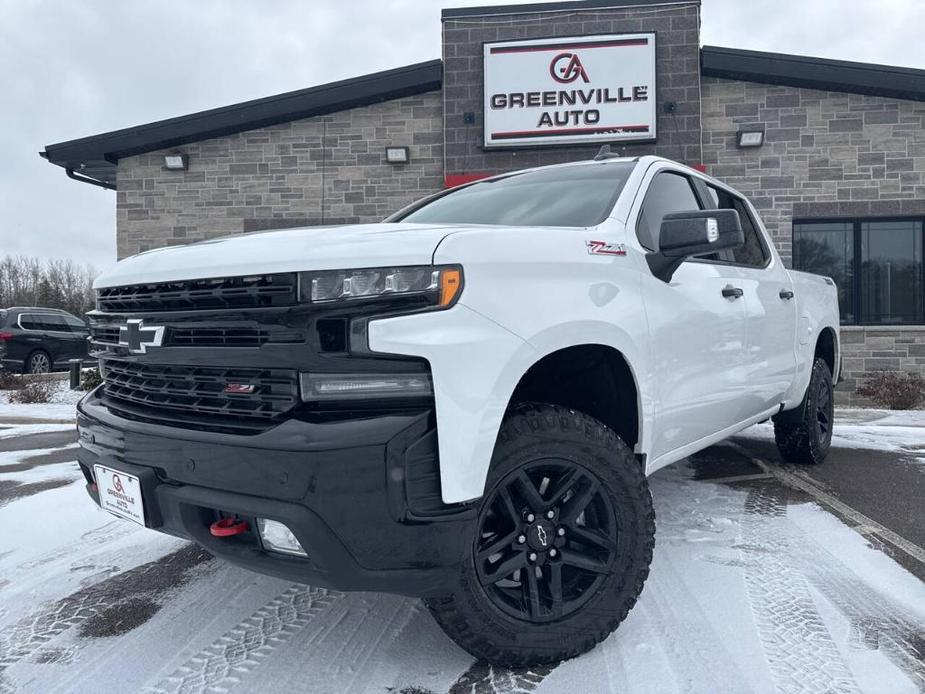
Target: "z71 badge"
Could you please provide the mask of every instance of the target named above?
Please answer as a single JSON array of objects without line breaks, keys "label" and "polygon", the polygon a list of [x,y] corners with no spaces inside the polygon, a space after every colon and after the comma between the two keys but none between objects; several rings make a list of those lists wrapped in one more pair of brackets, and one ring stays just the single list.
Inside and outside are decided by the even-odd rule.
[{"label": "z71 badge", "polygon": [[588,240],[586,243],[589,254],[624,256],[626,255],[625,244],[613,244],[595,240]]}]

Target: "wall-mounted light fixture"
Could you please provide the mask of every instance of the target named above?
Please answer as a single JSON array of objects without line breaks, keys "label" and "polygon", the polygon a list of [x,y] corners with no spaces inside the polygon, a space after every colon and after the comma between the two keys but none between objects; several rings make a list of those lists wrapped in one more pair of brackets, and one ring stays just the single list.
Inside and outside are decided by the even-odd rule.
[{"label": "wall-mounted light fixture", "polygon": [[748,128],[737,131],[737,147],[742,148],[753,148],[762,147],[764,140],[764,128]]},{"label": "wall-mounted light fixture", "polygon": [[386,161],[391,164],[404,164],[410,161],[409,147],[386,147],[385,153],[386,155]]},{"label": "wall-mounted light fixture", "polygon": [[188,167],[188,155],[179,153],[172,153],[164,155],[164,165],[167,170],[186,170]]}]

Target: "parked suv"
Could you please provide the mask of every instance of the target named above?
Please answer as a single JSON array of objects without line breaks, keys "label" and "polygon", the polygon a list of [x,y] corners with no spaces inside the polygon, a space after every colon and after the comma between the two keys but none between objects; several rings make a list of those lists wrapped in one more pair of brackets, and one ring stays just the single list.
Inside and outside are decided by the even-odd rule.
[{"label": "parked suv", "polygon": [[34,307],[13,307],[0,311],[0,368],[23,373],[41,373],[66,368],[69,359],[88,359],[88,328],[85,322],[63,310]]},{"label": "parked suv", "polygon": [[838,303],[833,280],[786,269],[753,207],[742,195],[715,179],[662,157],[602,158],[511,173],[441,192],[377,224],[280,230],[152,251],[124,260],[96,280],[97,309],[89,316],[104,383],[78,404],[79,460],[93,501],[120,517],[200,543],[220,557],[266,574],[343,590],[378,590],[422,597],[444,631],[478,658],[509,666],[554,662],[587,651],[614,630],[633,606],[646,580],[654,546],[655,519],[646,476],[757,422],[773,418],[781,456],[794,463],[821,463],[832,433],[832,386],[838,374]]}]

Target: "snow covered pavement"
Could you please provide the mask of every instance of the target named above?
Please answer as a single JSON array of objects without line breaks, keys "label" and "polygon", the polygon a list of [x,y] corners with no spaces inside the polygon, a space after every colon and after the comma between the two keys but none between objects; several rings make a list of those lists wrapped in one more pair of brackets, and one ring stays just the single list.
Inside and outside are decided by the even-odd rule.
[{"label": "snow covered pavement", "polygon": [[[836,509],[836,515],[810,491],[782,484],[767,448],[767,429],[758,428],[655,475],[650,481],[658,513],[656,551],[650,577],[639,603],[619,630],[591,653],[558,666],[527,672],[499,671],[475,662],[443,635],[419,601],[387,595],[338,593],[269,578],[225,565],[189,545],[109,516],[91,505],[76,466],[72,426],[36,423],[0,425],[0,543],[0,692],[298,692],[399,693],[602,692],[866,692],[925,692],[925,585],[881,549],[889,544]],[[833,457],[871,447],[910,462],[925,456],[925,415],[850,411],[840,418]],[[763,456],[773,464],[765,470],[753,461]]]}]

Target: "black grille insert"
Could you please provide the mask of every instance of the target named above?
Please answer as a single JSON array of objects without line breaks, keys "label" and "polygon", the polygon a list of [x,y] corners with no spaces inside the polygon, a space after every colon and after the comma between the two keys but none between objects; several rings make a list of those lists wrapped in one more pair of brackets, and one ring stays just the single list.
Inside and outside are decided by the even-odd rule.
[{"label": "black grille insert", "polygon": [[252,368],[224,368],[145,364],[119,359],[102,359],[105,398],[125,402],[156,414],[183,413],[203,419],[241,419],[253,422],[272,420],[294,408],[298,401],[298,379],[295,370]]},{"label": "black grille insert", "polygon": [[287,306],[294,305],[297,300],[297,279],[295,273],[284,273],[253,276],[195,280],[105,288],[98,290],[97,299],[99,311],[114,313],[136,311],[141,312],[164,311],[201,310]]}]

